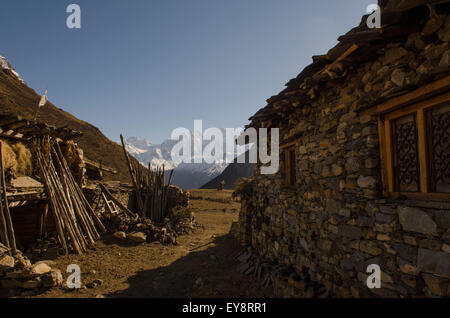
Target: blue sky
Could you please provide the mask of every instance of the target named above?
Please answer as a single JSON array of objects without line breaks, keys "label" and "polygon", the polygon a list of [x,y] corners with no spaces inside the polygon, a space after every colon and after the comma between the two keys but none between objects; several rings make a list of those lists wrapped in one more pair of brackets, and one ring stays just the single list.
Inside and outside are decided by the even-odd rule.
[{"label": "blue sky", "polygon": [[[376,0],[128,0],[2,0],[0,14],[0,54],[4,55],[22,76],[29,86],[41,93],[48,87],[49,98],[55,105],[96,126],[109,138],[118,141],[119,135],[144,137],[156,144],[169,137],[172,130],[178,127],[193,129],[193,119],[202,119],[204,129],[210,127],[240,127],[246,124],[249,117],[265,104],[266,99],[282,90],[286,82],[297,75],[304,67],[311,63],[311,56],[325,53],[337,43],[337,37],[358,24],[368,5]],[[66,7],[71,3],[79,4],[82,11],[82,30],[71,30],[66,27]]]}]

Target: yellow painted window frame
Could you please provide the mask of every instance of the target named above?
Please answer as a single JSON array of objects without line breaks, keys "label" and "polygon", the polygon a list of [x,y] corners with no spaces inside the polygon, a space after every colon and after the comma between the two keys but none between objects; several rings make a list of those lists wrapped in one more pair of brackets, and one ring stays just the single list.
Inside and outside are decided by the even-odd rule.
[{"label": "yellow painted window frame", "polygon": [[[445,103],[450,101],[450,91],[400,109],[378,115],[378,124],[380,140],[380,148],[382,176],[383,192],[384,196],[393,197],[401,195],[412,198],[443,199],[447,200],[450,199],[450,194],[446,193],[429,192],[429,182],[430,178],[429,159],[427,140],[426,117],[426,111],[431,108]],[[395,179],[393,163],[393,148],[391,132],[392,121],[411,114],[415,114],[418,134],[418,147],[420,188],[420,192],[396,192],[395,187]]]}]

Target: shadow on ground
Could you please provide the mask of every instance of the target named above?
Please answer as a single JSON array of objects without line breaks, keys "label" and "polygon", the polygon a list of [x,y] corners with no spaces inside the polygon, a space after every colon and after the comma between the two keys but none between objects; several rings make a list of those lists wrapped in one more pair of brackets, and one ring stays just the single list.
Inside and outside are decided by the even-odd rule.
[{"label": "shadow on ground", "polygon": [[271,291],[261,287],[260,283],[253,278],[245,276],[238,271],[238,263],[235,257],[240,250],[239,244],[229,235],[212,238],[209,244],[199,246],[184,257],[177,260],[168,266],[155,269],[141,271],[127,280],[130,288],[104,296],[108,297],[166,298],[205,297],[271,297]]}]

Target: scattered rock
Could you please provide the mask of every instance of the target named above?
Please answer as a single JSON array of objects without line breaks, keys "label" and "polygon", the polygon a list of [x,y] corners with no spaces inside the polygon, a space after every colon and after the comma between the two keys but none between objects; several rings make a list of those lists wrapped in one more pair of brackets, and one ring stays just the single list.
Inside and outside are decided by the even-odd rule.
[{"label": "scattered rock", "polygon": [[42,282],[44,287],[49,288],[60,286],[62,285],[63,281],[63,277],[61,271],[57,269],[54,269],[49,272],[43,275],[42,278]]},{"label": "scattered rock", "polygon": [[144,233],[140,232],[138,232],[134,233],[128,234],[128,239],[129,239],[137,243],[142,243],[146,242],[147,238],[147,237]]},{"label": "scattered rock", "polygon": [[31,268],[24,271],[25,275],[31,278],[31,277],[35,277],[48,273],[52,270],[50,266],[49,266],[45,263],[39,263],[41,264],[36,264],[31,267]]},{"label": "scattered rock", "polygon": [[119,231],[117,232],[116,232],[112,235],[116,238],[120,240],[121,240],[125,241],[127,238],[127,236],[125,232]]},{"label": "scattered rock", "polygon": [[15,261],[14,257],[7,255],[3,255],[1,256],[0,257],[0,270],[9,270],[13,269],[15,265]]}]

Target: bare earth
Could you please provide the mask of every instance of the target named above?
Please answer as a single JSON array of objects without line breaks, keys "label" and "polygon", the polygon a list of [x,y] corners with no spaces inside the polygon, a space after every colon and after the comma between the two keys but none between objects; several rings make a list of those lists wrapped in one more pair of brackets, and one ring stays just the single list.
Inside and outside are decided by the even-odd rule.
[{"label": "bare earth", "polygon": [[96,249],[82,256],[72,255],[57,258],[51,266],[58,268],[63,272],[64,279],[67,279],[66,267],[70,264],[78,264],[81,269],[82,284],[87,285],[97,279],[102,281],[101,285],[94,288],[85,288],[75,291],[71,291],[60,288],[51,289],[35,297],[148,297],[152,298],[193,297],[273,297],[271,289],[262,287],[259,281],[239,273],[238,264],[234,257],[241,250],[238,242],[229,234],[232,222],[238,220],[239,203],[231,201],[231,191],[203,190],[192,190],[190,207],[195,214],[197,222],[203,225],[204,229],[198,229],[194,234],[178,237],[178,246],[164,246],[157,242],[140,245],[131,245],[122,243],[111,237],[107,237],[96,244]]}]

